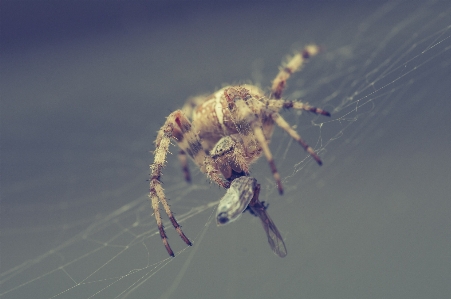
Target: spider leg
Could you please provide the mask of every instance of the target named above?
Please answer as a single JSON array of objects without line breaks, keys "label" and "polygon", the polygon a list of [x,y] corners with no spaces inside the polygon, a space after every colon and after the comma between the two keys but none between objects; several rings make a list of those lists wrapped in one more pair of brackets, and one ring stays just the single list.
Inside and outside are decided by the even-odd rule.
[{"label": "spider leg", "polygon": [[323,109],[312,106],[306,103],[298,102],[300,101],[282,100],[273,100],[269,99],[271,100],[267,100],[268,104],[268,106],[275,110],[279,111],[281,108],[290,109],[302,110],[330,117],[332,115],[327,111],[323,110]]},{"label": "spider leg", "polygon": [[151,187],[149,197],[151,201],[152,206],[154,213],[154,217],[156,218],[157,226],[159,230],[160,236],[167,251],[170,256],[174,257],[174,254],[167,240],[168,239],[164,229],[160,212],[159,207],[159,202],[155,187]]},{"label": "spider leg", "polygon": [[319,47],[315,45],[307,45],[302,52],[298,52],[285,63],[280,69],[278,74],[273,81],[271,91],[271,98],[280,99],[284,90],[286,86],[287,81],[293,73],[299,71],[308,59],[313,56],[317,55],[319,51]]},{"label": "spider leg", "polygon": [[210,179],[223,188],[228,188],[230,184],[222,178],[220,176],[216,168],[212,166],[213,162],[212,158],[207,154],[202,145],[199,137],[195,129],[180,109],[171,114],[168,118],[173,118],[173,123],[177,126],[173,136],[179,146],[185,153],[191,157],[193,161],[197,164],[201,171],[207,174]]},{"label": "spider leg", "polygon": [[276,113],[272,113],[271,116],[277,125],[283,129],[294,139],[304,148],[319,165],[322,165],[322,161],[313,149],[313,148],[308,145],[300,136],[283,118],[280,114]]},{"label": "spider leg", "polygon": [[219,185],[227,188],[230,183],[224,180],[218,175],[217,170],[211,167],[205,167],[204,163],[211,157],[208,157],[203,149],[195,130],[191,130],[191,123],[184,115],[181,110],[177,110],[169,115],[165,123],[158,133],[156,141],[156,149],[154,152],[154,163],[150,166],[151,172],[149,197],[151,201],[160,235],[169,255],[175,256],[167,240],[167,236],[164,230],[159,209],[159,204],[161,203],[172,224],[185,243],[190,246],[192,245],[191,241],[187,238],[173,215],[164,193],[164,189],[162,188],[160,179],[162,170],[166,161],[166,157],[171,143],[171,138],[175,139],[180,148],[192,158],[207,175]]},{"label": "spider leg", "polygon": [[191,182],[191,178],[189,168],[187,159],[186,154],[183,150],[180,150],[179,153],[178,157],[181,165],[182,166],[182,170],[184,174],[185,181],[189,183]]},{"label": "spider leg", "polygon": [[280,177],[273,159],[272,154],[268,146],[268,143],[261,127],[261,123],[246,102],[252,100],[252,96],[245,87],[240,89],[234,88],[229,88],[223,91],[227,99],[231,113],[234,117],[233,121],[243,143],[243,147],[246,149],[249,156],[255,156],[255,152],[261,148],[268,162],[274,178],[278,187],[279,194],[283,194],[283,188]]},{"label": "spider leg", "polygon": [[188,238],[184,234],[172,213],[165,197],[163,187],[162,189],[160,178],[162,169],[166,160],[166,156],[170,143],[170,138],[173,137],[173,123],[166,121],[165,125],[161,129],[157,138],[157,146],[154,155],[154,162],[151,166],[150,191],[149,197],[151,201],[160,235],[164,245],[169,255],[174,257],[174,254],[167,240],[167,236],[164,229],[159,208],[160,203],[164,206],[165,211],[174,227],[180,236],[185,242],[186,244],[191,246],[192,244]]},{"label": "spider leg", "polygon": [[269,148],[263,132],[260,126],[254,126],[253,128],[253,132],[255,137],[259,143],[268,162],[274,178],[278,187],[279,194],[283,194],[283,187],[281,182],[280,175],[277,170],[275,163],[273,159],[272,154]]}]

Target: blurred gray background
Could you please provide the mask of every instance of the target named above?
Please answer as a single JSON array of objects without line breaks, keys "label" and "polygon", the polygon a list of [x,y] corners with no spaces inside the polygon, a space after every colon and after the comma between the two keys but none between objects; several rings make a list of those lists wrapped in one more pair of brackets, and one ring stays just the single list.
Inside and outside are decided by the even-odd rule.
[{"label": "blurred gray background", "polygon": [[[451,195],[450,123],[451,6],[448,1],[251,1],[247,2],[161,1],[4,1],[0,2],[1,187],[1,298],[448,298],[451,293]],[[287,111],[281,113],[311,145],[318,149],[325,165],[318,167],[278,128],[271,144],[287,193],[279,197],[264,158],[251,171],[263,186],[261,199],[271,203],[268,211],[284,237],[289,254],[284,260],[272,254],[258,219],[245,215],[236,223],[216,228],[212,203],[225,194],[195,169],[192,186],[183,181],[174,146],[162,178],[172,207],[194,245],[187,249],[168,222],[166,229],[177,258],[169,259],[157,232],[147,196],[149,170],[156,133],[170,112],[181,107],[188,96],[215,91],[225,83],[235,84],[253,81],[266,88],[284,57],[312,41],[322,46],[323,52],[292,78],[285,95],[292,99],[302,99],[332,112],[332,119]]]}]

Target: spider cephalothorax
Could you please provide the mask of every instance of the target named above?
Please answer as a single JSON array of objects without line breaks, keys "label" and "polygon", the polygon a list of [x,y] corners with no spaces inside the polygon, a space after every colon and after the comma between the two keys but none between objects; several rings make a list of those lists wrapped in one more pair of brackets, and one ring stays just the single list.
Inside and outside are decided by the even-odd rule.
[{"label": "spider cephalothorax", "polygon": [[160,180],[161,171],[166,161],[166,156],[171,140],[175,140],[180,149],[180,157],[186,180],[190,182],[190,176],[186,156],[190,157],[203,173],[221,187],[229,188],[231,181],[240,176],[249,175],[249,166],[257,160],[262,154],[266,157],[281,195],[283,191],[281,180],[268,145],[273,133],[274,123],[282,128],[306,150],[316,162],[321,166],[321,160],[315,152],[282,117],[278,112],[283,108],[304,110],[323,115],[330,116],[328,112],[301,102],[281,99],[283,90],[290,75],[301,68],[306,59],[317,54],[319,50],[317,46],[309,45],[301,52],[294,55],[280,70],[273,82],[271,93],[267,95],[257,86],[251,85],[227,86],[208,96],[199,96],[189,99],[181,110],[174,111],[167,118],[165,123],[159,131],[155,143],[154,162],[151,166],[150,191],[150,197],[155,216],[162,240],[169,254],[175,256],[169,245],[162,223],[159,207],[161,203],[175,228],[186,244],[191,245],[190,241],[184,234],[174,217],[168,204]]}]

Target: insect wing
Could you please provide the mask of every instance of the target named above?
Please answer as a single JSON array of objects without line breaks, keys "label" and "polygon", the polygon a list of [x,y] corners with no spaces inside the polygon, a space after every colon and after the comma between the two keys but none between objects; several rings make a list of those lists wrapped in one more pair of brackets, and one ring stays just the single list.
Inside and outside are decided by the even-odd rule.
[{"label": "insect wing", "polygon": [[274,253],[281,257],[285,257],[287,254],[287,250],[284,242],[281,235],[276,226],[272,220],[267,213],[265,207],[258,200],[249,206],[252,210],[260,219],[263,227],[267,235],[268,242],[270,246]]}]

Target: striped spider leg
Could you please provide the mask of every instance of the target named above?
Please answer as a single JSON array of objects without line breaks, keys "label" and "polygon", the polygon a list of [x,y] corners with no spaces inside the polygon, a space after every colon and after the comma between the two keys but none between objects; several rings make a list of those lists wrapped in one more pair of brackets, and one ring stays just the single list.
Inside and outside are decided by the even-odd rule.
[{"label": "striped spider leg", "polygon": [[168,242],[166,233],[163,226],[159,208],[161,203],[172,224],[185,243],[190,246],[192,245],[191,241],[187,238],[173,215],[164,193],[160,179],[162,170],[166,161],[166,157],[172,138],[176,141],[179,147],[191,157],[197,165],[201,171],[205,173],[212,181],[225,188],[229,188],[229,182],[220,177],[216,169],[214,169],[212,158],[208,155],[204,151],[198,135],[196,134],[196,130],[180,109],[169,115],[165,123],[160,130],[155,141],[156,145],[156,149],[154,152],[154,162],[151,166],[150,191],[149,197],[151,201],[158,228],[165,247],[170,256],[175,256]]}]

